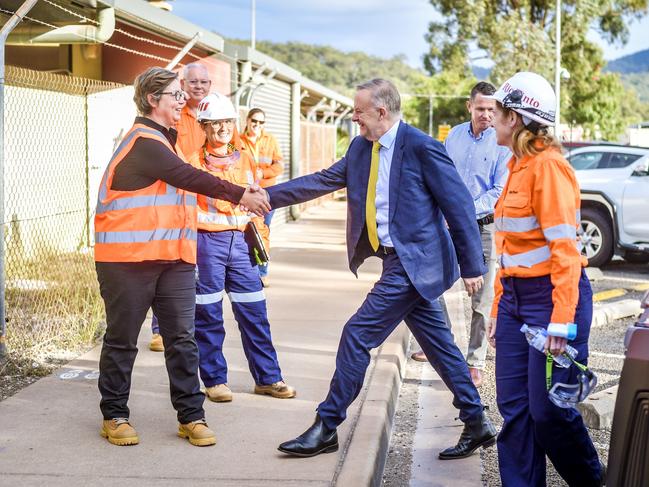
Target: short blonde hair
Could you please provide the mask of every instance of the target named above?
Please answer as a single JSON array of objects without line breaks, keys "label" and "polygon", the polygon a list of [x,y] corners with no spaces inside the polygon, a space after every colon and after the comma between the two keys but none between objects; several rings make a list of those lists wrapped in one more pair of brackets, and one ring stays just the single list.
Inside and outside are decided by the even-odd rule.
[{"label": "short blonde hair", "polygon": [[156,100],[162,97],[160,93],[176,79],[178,78],[178,74],[165,68],[153,67],[148,69],[136,77],[134,84],[135,91],[133,99],[136,105],[139,114],[143,116],[150,114],[153,108],[148,101],[148,95],[153,95]]},{"label": "short blonde hair", "polygon": [[[549,127],[543,125],[535,132],[531,130],[521,123],[521,126],[515,130],[512,136],[512,151],[516,157],[529,156],[533,156],[538,154],[546,149],[551,147],[561,150],[561,145],[558,139],[548,131]],[[522,117],[519,113],[504,107],[499,101],[496,106],[506,115],[512,113],[522,121]]]}]

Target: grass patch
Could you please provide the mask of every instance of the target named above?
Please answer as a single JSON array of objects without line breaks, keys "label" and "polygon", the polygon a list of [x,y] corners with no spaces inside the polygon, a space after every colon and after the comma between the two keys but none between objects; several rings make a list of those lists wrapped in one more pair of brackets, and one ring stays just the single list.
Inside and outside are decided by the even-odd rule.
[{"label": "grass patch", "polygon": [[7,260],[6,295],[6,331],[7,355],[0,367],[0,374],[39,376],[47,374],[53,368],[70,359],[96,341],[104,329],[104,309],[96,278],[92,253],[86,252],[63,253],[52,251],[45,251],[30,259],[17,259],[12,262],[11,255]]}]

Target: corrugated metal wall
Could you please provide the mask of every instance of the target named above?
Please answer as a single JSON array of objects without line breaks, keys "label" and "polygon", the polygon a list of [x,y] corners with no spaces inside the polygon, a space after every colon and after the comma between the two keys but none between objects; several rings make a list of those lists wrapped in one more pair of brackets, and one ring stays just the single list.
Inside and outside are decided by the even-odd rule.
[{"label": "corrugated metal wall", "polygon": [[[284,173],[279,176],[277,181],[281,182],[290,179],[291,153],[291,84],[272,79],[256,90],[250,104],[250,108],[258,107],[263,109],[266,114],[265,130],[274,135],[278,141],[284,160]],[[289,218],[288,208],[281,208],[276,211],[271,226],[272,227],[285,223]]]}]

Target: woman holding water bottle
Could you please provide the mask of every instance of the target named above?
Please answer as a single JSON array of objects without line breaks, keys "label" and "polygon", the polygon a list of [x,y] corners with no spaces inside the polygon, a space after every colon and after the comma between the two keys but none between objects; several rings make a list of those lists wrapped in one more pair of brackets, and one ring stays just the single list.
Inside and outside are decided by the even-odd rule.
[{"label": "woman holding water bottle", "polygon": [[[556,99],[551,84],[535,73],[519,72],[505,82],[493,96],[497,103],[494,120],[498,144],[509,147],[514,155],[509,163],[509,177],[495,209],[496,243],[500,265],[489,333],[491,345],[497,347],[496,364],[497,405],[505,423],[497,439],[501,480],[504,487],[546,486],[546,456],[570,486],[603,486],[603,467],[578,411],[570,406],[583,398],[584,374],[582,370],[588,356],[588,340],[592,315],[592,292],[583,268],[588,264],[578,248],[577,232],[579,225],[580,194],[573,170],[562,155],[559,142],[547,130],[554,123]],[[534,333],[539,333],[546,351],[557,357],[565,353],[569,338],[580,366],[562,367],[531,346],[535,344]],[[562,402],[553,397],[552,383],[576,392]],[[528,325],[527,334],[520,331],[524,325]]]}]

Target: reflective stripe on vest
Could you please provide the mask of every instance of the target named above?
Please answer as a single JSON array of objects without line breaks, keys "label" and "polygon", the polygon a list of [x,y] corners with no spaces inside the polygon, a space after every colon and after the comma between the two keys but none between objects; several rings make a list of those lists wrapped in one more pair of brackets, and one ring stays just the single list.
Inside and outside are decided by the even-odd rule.
[{"label": "reflective stripe on vest", "polygon": [[546,245],[533,250],[512,255],[506,254],[502,254],[500,257],[501,266],[505,268],[518,266],[525,267],[531,267],[535,265],[549,260],[551,256],[550,248]]},{"label": "reflective stripe on vest", "polygon": [[577,233],[577,229],[575,226],[568,224],[561,224],[551,227],[547,228],[542,231],[547,241],[551,241],[557,239],[563,238],[568,239],[576,239]]},{"label": "reflective stripe on vest", "polygon": [[201,210],[198,213],[198,224],[211,224],[235,227],[240,227],[247,224],[250,220],[250,217],[246,215],[228,215],[217,212],[205,212]]},{"label": "reflective stripe on vest", "polygon": [[259,156],[258,161],[258,163],[272,164],[273,161],[271,157],[263,156]]},{"label": "reflective stripe on vest", "polygon": [[496,231],[517,232],[525,232],[540,228],[538,221],[535,216],[531,216],[527,217],[499,217],[495,219],[495,225]]},{"label": "reflective stripe on vest", "polygon": [[148,260],[181,260],[191,263],[196,263],[196,210],[197,200],[195,195],[158,180],[149,186],[134,191],[110,190],[116,168],[129,153],[139,137],[157,140],[173,153],[173,149],[164,135],[160,132],[141,124],[135,124],[119,145],[106,169],[99,189],[95,220],[95,260],[101,262],[138,262]]},{"label": "reflective stripe on vest", "polygon": [[181,229],[161,229],[138,231],[125,231],[103,232],[96,232],[95,239],[97,243],[143,243],[152,241],[169,240],[175,240],[184,239],[197,241],[197,232],[187,228]]}]

